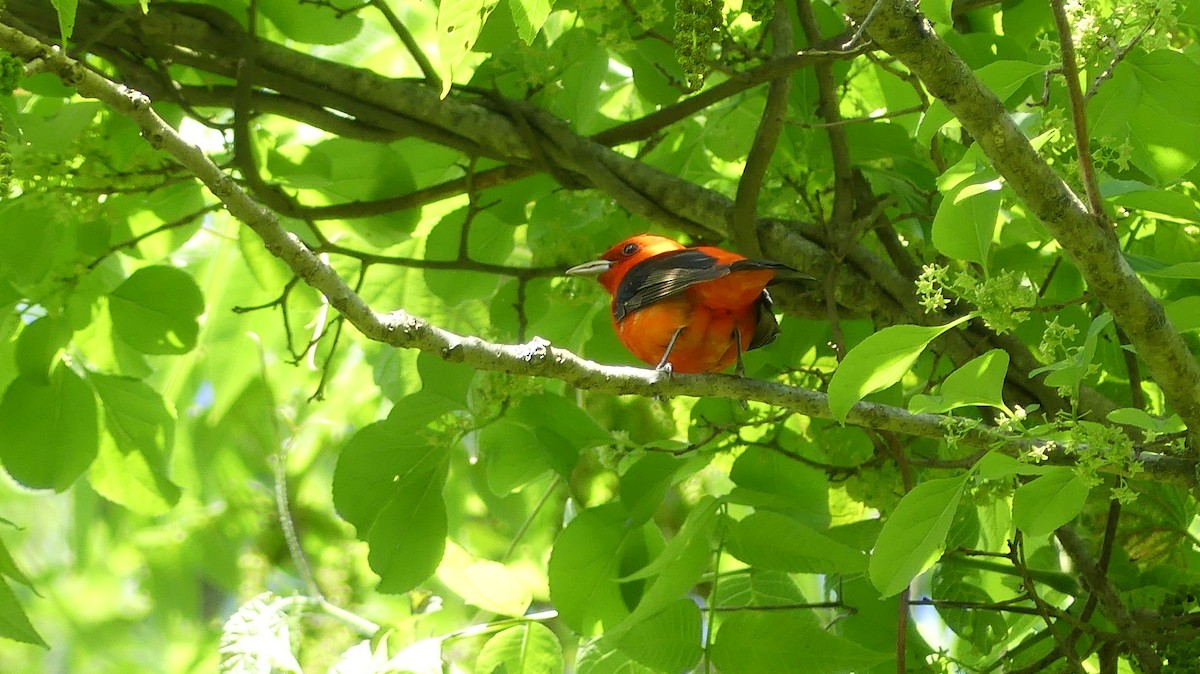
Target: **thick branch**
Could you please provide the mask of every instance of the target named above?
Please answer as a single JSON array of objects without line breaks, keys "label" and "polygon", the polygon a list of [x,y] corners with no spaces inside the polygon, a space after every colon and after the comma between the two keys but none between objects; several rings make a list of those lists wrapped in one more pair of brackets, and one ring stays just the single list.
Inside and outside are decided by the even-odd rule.
[{"label": "thick branch", "polygon": [[[603,393],[663,396],[700,396],[758,401],[808,416],[832,418],[825,394],[778,383],[717,374],[667,376],[655,370],[599,365],[537,339],[525,344],[503,345],[446,331],[401,310],[378,314],[300,239],[283,228],[274,213],[258,204],[196,146],[190,144],[156,114],[146,96],[114,83],[17,30],[0,23],[0,47],[27,61],[43,58],[47,69],[85,97],[96,98],[138,125],[148,142],[164,151],[197,176],[233,215],[259,235],[268,251],[285,262],[297,276],[327,297],[331,305],[368,338],[400,348],[415,348],[451,361],[468,364],[477,369],[558,379],[579,388]],[[949,418],[942,415],[911,413],[893,406],[860,401],[846,417],[850,424],[912,436],[940,438],[946,436]],[[981,426],[968,430],[958,441],[963,446],[1020,453],[1030,450],[1039,441],[1011,436],[992,428]],[[1194,484],[1196,464],[1192,461],[1145,453],[1140,456],[1147,478]],[[1060,456],[1063,448],[1050,441],[1051,451]]]},{"label": "thick branch", "polygon": [[1143,671],[1157,674],[1161,669],[1161,658],[1155,655],[1150,645],[1153,635],[1140,627],[1111,584],[1103,571],[1099,568],[1082,540],[1071,526],[1067,525],[1057,529],[1055,533],[1067,556],[1071,558],[1084,581],[1097,598],[1102,611],[1119,629],[1129,637],[1127,642]]},{"label": "thick branch", "polygon": [[[1002,176],[1057,239],[1081,273],[1094,295],[1102,301],[1128,336],[1170,404],[1188,426],[1193,446],[1200,440],[1200,366],[1175,327],[1167,320],[1161,304],[1152,296],[1128,264],[1111,232],[1099,218],[1095,217],[1047,163],[1036,152],[994,93],[987,88],[941,38],[908,0],[884,0],[868,30],[873,40],[921,78],[931,93],[943,101],[976,140]],[[847,0],[846,5],[851,15],[861,19],[871,10],[875,0]]]}]

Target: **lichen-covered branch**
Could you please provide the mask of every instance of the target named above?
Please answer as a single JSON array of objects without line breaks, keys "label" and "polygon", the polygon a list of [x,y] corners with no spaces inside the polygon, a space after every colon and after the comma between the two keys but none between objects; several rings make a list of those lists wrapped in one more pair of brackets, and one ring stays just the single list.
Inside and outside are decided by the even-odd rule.
[{"label": "lichen-covered branch", "polygon": [[[1169,403],[1188,426],[1193,446],[1200,446],[1200,366],[1179,333],[1166,318],[1163,307],[1143,285],[1126,260],[1110,228],[1092,213],[1056,172],[1038,154],[1010,116],[1001,101],[943,41],[913,3],[903,0],[883,0],[867,32],[883,50],[900,60],[925,83],[931,93],[944,102],[981,147],[1001,175],[1054,236],[1085,279],[1092,293],[1106,306],[1130,340]],[[847,0],[846,7],[852,17],[861,19],[870,11],[876,0]]]},{"label": "lichen-covered branch", "polygon": [[[259,204],[197,147],[188,143],[153,110],[147,97],[113,82],[16,29],[0,24],[0,47],[27,61],[41,59],[47,69],[84,96],[96,99],[135,122],[151,145],[166,152],[204,183],[234,217],[245,223],[261,238],[267,250],[286,263],[299,278],[326,296],[332,306],[368,338],[400,348],[413,348],[482,370],[558,379],[581,389],[604,393],[664,396],[703,396],[758,401],[812,417],[832,418],[824,393],[777,383],[719,374],[667,376],[655,370],[600,365],[537,338],[525,344],[505,345],[446,331],[404,311],[377,312],[295,235],[285,230],[274,213]],[[941,438],[951,434],[948,416],[914,413],[892,406],[861,401],[848,413],[849,424],[911,436]],[[983,425],[965,430],[958,439],[960,445],[983,449],[996,448],[1015,454],[1027,451],[1035,444],[1048,444],[1053,455],[1062,460],[1063,448],[1057,444],[1016,437]],[[1196,462],[1144,452],[1140,458],[1146,478],[1195,485]]]}]

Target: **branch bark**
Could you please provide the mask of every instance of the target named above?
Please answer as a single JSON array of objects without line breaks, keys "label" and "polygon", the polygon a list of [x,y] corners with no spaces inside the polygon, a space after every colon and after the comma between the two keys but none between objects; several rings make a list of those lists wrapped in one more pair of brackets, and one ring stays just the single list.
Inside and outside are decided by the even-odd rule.
[{"label": "branch bark", "polygon": [[[329,303],[367,338],[399,348],[415,348],[450,361],[469,364],[476,369],[558,379],[581,389],[612,394],[711,397],[758,401],[811,417],[832,418],[826,396],[819,392],[777,383],[719,374],[667,376],[657,370],[599,365],[536,338],[525,344],[505,345],[447,331],[401,310],[385,313],[376,312],[297,236],[283,228],[276,214],[258,203],[199,149],[185,140],[154,111],[147,96],[117,84],[16,29],[0,23],[0,46],[26,62],[41,59],[46,69],[85,97],[97,99],[134,122],[151,145],[167,153],[203,182],[233,216],[248,225],[261,239],[268,252],[285,262],[299,278],[327,297]],[[847,418],[849,424],[911,436],[942,438],[948,434],[951,418],[943,415],[911,413],[901,408],[862,401],[853,407]],[[1066,460],[1064,447],[1053,442],[1014,437],[992,427],[976,426],[957,439],[962,446],[1021,454],[1038,445],[1048,445],[1055,460]],[[1145,452],[1140,455],[1146,478],[1195,486],[1197,462]]]},{"label": "branch bark", "polygon": [[[1170,404],[1188,426],[1192,447],[1200,447],[1200,366],[1180,334],[1166,318],[1162,305],[1154,298],[1133,271],[1104,222],[1090,212],[1082,201],[1038,154],[996,97],[946,44],[912,3],[902,0],[884,0],[867,30],[877,44],[904,64],[924,82],[932,94],[943,101],[976,140],[1001,175],[1052,233],[1079,271],[1096,297],[1105,305],[1129,338]],[[846,6],[852,17],[862,20],[875,4],[875,0],[847,0]]]}]

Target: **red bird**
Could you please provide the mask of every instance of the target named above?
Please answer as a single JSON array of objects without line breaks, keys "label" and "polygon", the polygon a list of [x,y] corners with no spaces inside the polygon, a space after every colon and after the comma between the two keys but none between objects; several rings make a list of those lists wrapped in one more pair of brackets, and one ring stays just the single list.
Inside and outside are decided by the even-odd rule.
[{"label": "red bird", "polygon": [[765,287],[781,275],[793,279],[810,279],[782,263],[751,259],[719,248],[706,246],[687,248],[677,242],[660,236],[643,234],[619,242],[597,260],[567,269],[567,275],[595,276],[612,297],[611,314],[620,340],[639,360],[669,372],[690,373],[723,371],[736,361],[738,374],[743,372],[741,352],[770,344],[778,335],[779,328]]}]

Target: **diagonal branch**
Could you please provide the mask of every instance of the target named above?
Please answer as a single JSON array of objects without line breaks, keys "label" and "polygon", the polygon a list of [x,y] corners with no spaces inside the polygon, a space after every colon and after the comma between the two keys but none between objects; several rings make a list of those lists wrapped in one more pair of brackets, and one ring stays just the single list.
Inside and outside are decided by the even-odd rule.
[{"label": "diagonal branch", "polygon": [[1155,655],[1151,645],[1154,635],[1140,627],[1108,579],[1107,575],[1097,564],[1074,528],[1069,525],[1065,525],[1056,530],[1055,534],[1067,555],[1074,563],[1080,575],[1090,590],[1096,597],[1103,613],[1124,633],[1129,637],[1127,642],[1143,671],[1157,674],[1161,668],[1161,658]]},{"label": "diagonal branch", "polygon": [[[1037,153],[997,97],[945,43],[908,0],[884,0],[868,31],[875,41],[923,80],[932,94],[943,101],[976,140],[1002,176],[1057,239],[1096,297],[1105,305],[1128,336],[1169,403],[1186,423],[1193,446],[1200,446],[1200,365],[1179,333],[1166,317],[1161,303],[1151,295],[1129,265],[1111,232]],[[847,0],[846,5],[852,17],[863,18],[874,4],[871,0]]]},{"label": "diagonal branch", "polygon": [[[367,338],[399,348],[413,348],[482,370],[558,379],[577,388],[603,393],[660,396],[720,397],[761,402],[810,417],[833,418],[825,394],[778,383],[717,374],[664,376],[661,372],[641,368],[602,366],[536,338],[527,344],[503,345],[446,331],[402,310],[378,314],[298,237],[284,229],[275,214],[256,202],[198,148],[185,140],[153,110],[147,97],[113,82],[16,29],[0,24],[0,46],[24,61],[44,59],[47,69],[84,96],[97,99],[134,122],[151,145],[166,152],[204,183],[234,217],[242,221],[260,237],[268,251],[286,263],[298,277],[323,294],[337,311]],[[860,401],[846,416],[850,424],[912,436],[945,438],[957,424],[945,415],[916,414],[888,405]],[[966,431],[957,441],[962,446],[1020,454],[1042,444],[1058,459],[1066,458],[1062,445],[1008,435],[1000,430],[980,425]],[[1196,486],[1196,461],[1143,452],[1139,456],[1146,478]]]}]

